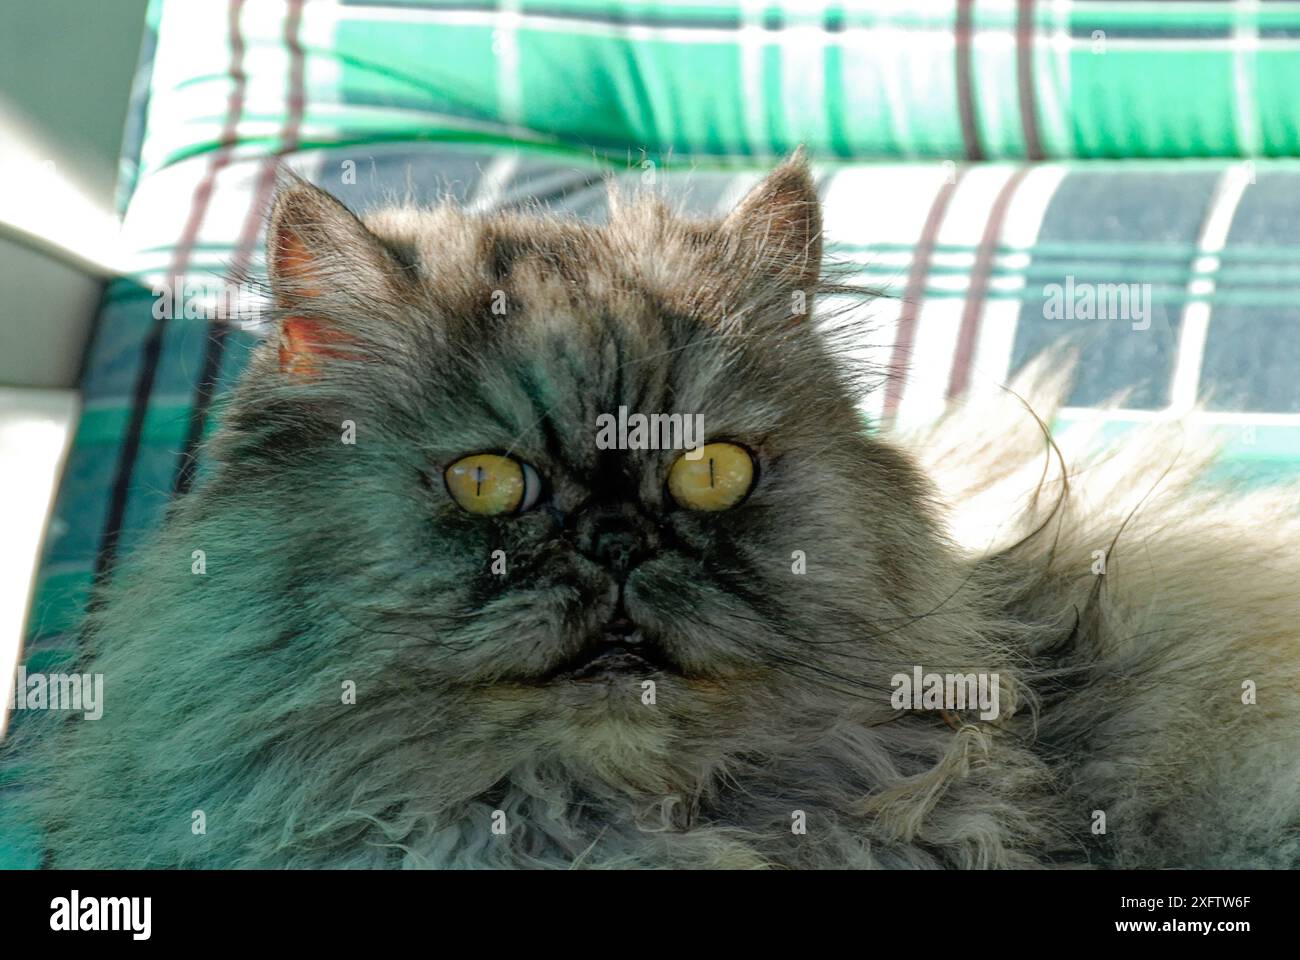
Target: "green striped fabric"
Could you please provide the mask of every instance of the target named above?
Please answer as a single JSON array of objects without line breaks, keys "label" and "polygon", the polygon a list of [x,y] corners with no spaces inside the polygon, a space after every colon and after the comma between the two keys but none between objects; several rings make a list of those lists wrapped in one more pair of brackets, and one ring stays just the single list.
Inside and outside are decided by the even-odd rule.
[{"label": "green striped fabric", "polygon": [[[1300,443],[1300,161],[1143,161],[1035,164],[815,164],[824,203],[828,252],[862,291],[851,303],[864,357],[885,375],[865,403],[870,420],[923,424],[953,398],[995,391],[1028,359],[1063,338],[1074,338],[1084,351],[1077,385],[1059,426],[1102,416],[1116,428],[1205,405],[1198,417],[1217,427],[1227,445],[1225,469],[1263,479],[1295,472]],[[213,427],[216,409],[260,336],[255,290],[229,316],[206,318],[202,307],[233,267],[261,273],[261,236],[275,154],[196,156],[142,179],[125,217],[131,252],[105,297],[82,385],[85,404],[49,535],[29,634],[33,651],[69,650],[93,582],[154,529],[173,494],[188,488],[196,445]],[[361,212],[383,202],[398,184],[420,203],[446,196],[473,209],[509,209],[539,199],[560,211],[599,220],[607,203],[603,177],[611,173],[630,189],[644,182],[644,170],[615,168],[595,157],[561,159],[546,150],[443,143],[393,143],[294,151],[285,158],[301,173]],[[722,172],[670,166],[657,173],[657,189],[695,214],[720,214],[763,174],[761,170]],[[178,269],[201,304],[191,315],[158,320],[155,291]],[[1100,409],[1121,392],[1127,397],[1119,409]],[[1095,294],[1098,307],[1088,314],[1083,293]]]},{"label": "green striped fabric", "polygon": [[[259,335],[254,297],[223,318],[157,318],[155,290],[176,276],[202,300],[234,274],[261,271],[261,229],[281,159],[362,212],[402,189],[419,201],[445,196],[476,209],[504,209],[536,200],[590,219],[604,216],[603,177],[611,172],[632,187],[651,179],[671,200],[702,214],[723,212],[768,167],[750,119],[863,124],[879,98],[818,87],[815,118],[791,64],[826,63],[831,47],[850,57],[856,76],[888,79],[892,107],[926,101],[932,133],[953,122],[936,77],[950,81],[958,14],[974,16],[972,50],[1012,52],[1029,16],[1035,56],[1062,50],[1077,58],[1081,25],[1103,22],[1113,52],[1161,27],[1173,50],[1204,41],[1215,50],[1227,16],[1248,18],[1276,46],[1295,5],[1028,3],[926,4],[920,14],[890,4],[743,5],[673,2],[640,5],[558,0],[549,3],[279,2],[154,0],[132,150],[120,279],[109,286],[84,370],[85,409],[53,516],[29,630],[34,652],[68,650],[93,582],[155,527],[169,499],[194,481],[195,455],[223,396]],[[1126,405],[1101,414],[1117,426],[1188,410],[1200,399],[1228,442],[1228,464],[1265,476],[1293,471],[1300,438],[1300,161],[1290,159],[880,164],[845,158],[829,139],[813,151],[825,206],[828,251],[851,270],[858,285],[863,354],[887,375],[867,401],[867,416],[903,424],[925,422],[951,398],[994,389],[1036,352],[1068,336],[1084,349],[1079,382],[1062,421],[1089,418],[1121,391]],[[1132,296],[1089,315],[1079,296]],[[1294,133],[1299,125],[1270,105],[1269,123]],[[1067,125],[1082,129],[1077,96]],[[705,109],[729,116],[714,125]]]},{"label": "green striped fabric", "polygon": [[[711,163],[762,160],[806,144],[820,156],[999,159],[1300,155],[1300,2],[1234,3],[1205,0],[935,0],[931,2],[754,2],[578,0],[362,0],[306,3],[298,35],[311,102],[300,135],[307,145],[419,139],[491,143],[526,141],[614,158],[680,155]],[[183,34],[191,40],[159,47],[143,162],[147,171],[215,147],[232,134],[250,149],[273,147],[287,101],[285,24],[297,5],[268,2],[237,4],[245,81],[241,114],[234,132],[224,129],[232,83],[227,46],[193,39],[229,36],[230,5],[223,0],[167,0],[157,10],[163,35]]]}]

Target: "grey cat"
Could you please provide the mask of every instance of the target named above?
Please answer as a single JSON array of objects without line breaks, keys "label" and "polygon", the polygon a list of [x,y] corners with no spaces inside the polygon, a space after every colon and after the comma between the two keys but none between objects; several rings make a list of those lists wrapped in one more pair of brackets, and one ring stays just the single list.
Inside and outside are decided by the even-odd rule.
[{"label": "grey cat", "polygon": [[[106,677],[102,720],[32,718],[11,747],[26,763],[15,812],[41,826],[51,865],[69,867],[623,867],[1295,866],[1300,863],[1300,611],[1294,490],[1227,498],[1196,483],[1209,454],[1177,458],[1165,431],[1069,471],[1026,410],[1008,401],[953,414],[924,436],[890,437],[866,430],[859,408],[861,383],[809,308],[824,289],[819,202],[804,160],[783,164],[721,222],[687,221],[650,198],[618,202],[606,227],[543,217],[395,208],[359,220],[326,193],[297,180],[283,185],[268,227],[268,256],[279,337],[258,349],[208,449],[213,474],[178,505],[154,544],[123,564],[87,628],[83,671]],[[702,416],[705,448],[598,443],[598,422],[619,412]],[[898,695],[910,677],[971,677],[970,701]],[[1034,405],[1059,395],[1060,377],[1029,373]],[[982,517],[993,531],[960,539]]]}]

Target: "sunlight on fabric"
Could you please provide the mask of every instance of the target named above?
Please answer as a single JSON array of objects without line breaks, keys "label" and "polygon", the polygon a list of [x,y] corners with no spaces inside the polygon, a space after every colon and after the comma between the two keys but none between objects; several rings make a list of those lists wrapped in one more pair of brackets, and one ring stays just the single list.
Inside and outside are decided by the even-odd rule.
[{"label": "sunlight on fabric", "polygon": [[0,680],[3,684],[0,700],[5,705],[0,714],[0,736],[6,727],[13,695],[13,679],[22,642],[26,614],[45,527],[80,401],[74,391],[16,389],[0,387]]}]

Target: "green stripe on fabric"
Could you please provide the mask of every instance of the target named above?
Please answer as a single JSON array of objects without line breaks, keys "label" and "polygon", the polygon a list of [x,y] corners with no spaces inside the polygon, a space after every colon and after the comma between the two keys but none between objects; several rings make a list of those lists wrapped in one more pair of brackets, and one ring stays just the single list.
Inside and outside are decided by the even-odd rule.
[{"label": "green stripe on fabric", "polygon": [[[141,432],[142,444],[164,446],[183,444],[188,428],[190,405],[188,401],[182,403],[162,401],[155,397],[145,417]],[[116,446],[125,434],[131,415],[131,408],[124,406],[89,408],[83,411],[74,440],[76,446]]]},{"label": "green stripe on fabric", "polygon": [[837,156],[847,159],[853,155],[847,134],[844,119],[847,109],[843,71],[843,52],[840,46],[828,43],[824,49],[823,72],[823,93],[825,100],[825,112],[830,150]]},{"label": "green stripe on fabric", "polygon": [[[1220,443],[1224,459],[1242,461],[1288,461],[1294,463],[1300,456],[1300,425],[1262,424],[1244,422],[1228,424],[1206,424]],[[1147,422],[1125,419],[1122,413],[1116,413],[1114,418],[1103,423],[1098,432],[1099,442],[1106,444],[1121,438],[1130,430],[1143,425]],[[1081,416],[1062,414],[1055,419],[1052,429],[1057,431],[1074,424],[1095,424],[1098,416],[1108,416],[1104,413],[1089,412]]]},{"label": "green stripe on fabric", "polygon": [[1202,486],[1217,487],[1229,486],[1238,490],[1263,489],[1272,486],[1295,483],[1300,476],[1300,449],[1290,457],[1249,459],[1245,458],[1226,459],[1211,466],[1200,480]]}]

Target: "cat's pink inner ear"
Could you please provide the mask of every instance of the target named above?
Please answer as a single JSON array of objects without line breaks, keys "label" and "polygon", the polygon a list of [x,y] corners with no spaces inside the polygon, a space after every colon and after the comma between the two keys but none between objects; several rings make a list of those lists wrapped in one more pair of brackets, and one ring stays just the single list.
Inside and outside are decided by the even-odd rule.
[{"label": "cat's pink inner ear", "polygon": [[[279,346],[279,365],[282,372],[297,377],[310,378],[319,375],[322,358],[339,355],[337,350],[331,350],[329,346],[344,343],[345,339],[321,321],[308,316],[290,314],[281,320]],[[291,310],[320,295],[320,275],[310,251],[292,228],[281,224],[275,238],[273,272],[277,279],[276,290],[277,306]]]},{"label": "cat's pink inner ear", "polygon": [[327,326],[309,318],[290,316],[281,322],[279,345],[279,365],[282,372],[294,376],[309,378],[319,375],[323,358],[343,356],[341,351],[329,348],[331,344],[337,345],[345,343],[345,339]]},{"label": "cat's pink inner ear", "polygon": [[275,238],[275,261],[272,266],[274,276],[278,279],[277,300],[281,307],[291,307],[295,302],[319,295],[319,275],[314,265],[313,257],[297,233],[288,225],[280,225]]}]

